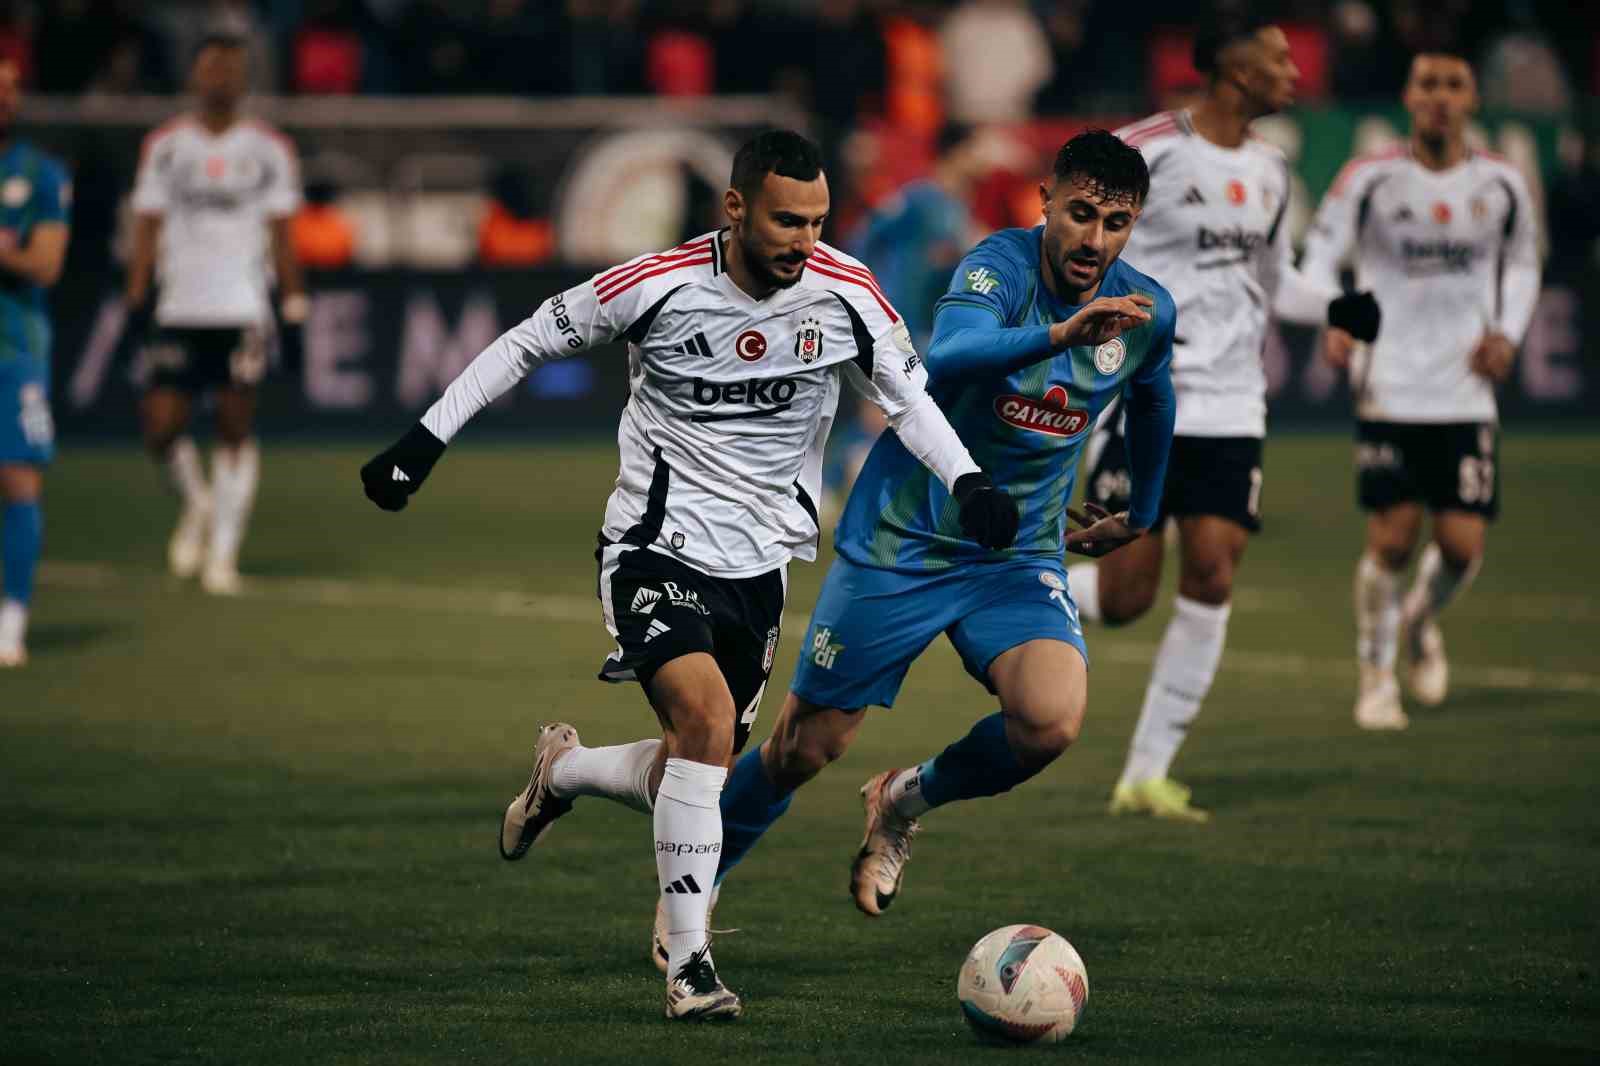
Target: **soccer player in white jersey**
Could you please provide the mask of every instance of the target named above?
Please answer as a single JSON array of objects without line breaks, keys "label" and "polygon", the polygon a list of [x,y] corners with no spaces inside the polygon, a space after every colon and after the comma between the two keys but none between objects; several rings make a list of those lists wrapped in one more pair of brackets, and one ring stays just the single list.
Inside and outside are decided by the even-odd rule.
[{"label": "soccer player in white jersey", "polygon": [[[1359,505],[1367,512],[1366,542],[1354,578],[1361,688],[1353,714],[1364,729],[1401,729],[1408,725],[1394,671],[1399,644],[1408,649],[1410,691],[1422,705],[1435,706],[1447,696],[1448,668],[1436,616],[1474,578],[1482,562],[1487,525],[1499,510],[1495,385],[1505,380],[1534,312],[1541,282],[1534,206],[1521,174],[1504,159],[1468,148],[1463,130],[1478,100],[1469,62],[1452,54],[1421,54],[1414,59],[1402,99],[1413,120],[1409,144],[1350,161],[1326,195],[1308,240],[1303,267],[1310,277],[1330,281],[1350,256],[1360,285],[1379,290],[1389,311],[1382,336],[1357,360],[1355,339],[1341,329],[1329,329],[1323,351],[1335,366],[1351,368],[1358,420],[1356,456]],[[1421,536],[1425,509],[1433,515],[1432,534],[1409,592],[1401,596],[1401,577]]]},{"label": "soccer player in white jersey", "polygon": [[[1250,534],[1259,529],[1266,408],[1263,350],[1272,313],[1320,324],[1325,316],[1370,338],[1376,328],[1377,307],[1368,294],[1339,295],[1338,286],[1310,287],[1293,270],[1285,216],[1291,181],[1283,154],[1250,134],[1250,122],[1291,104],[1298,73],[1281,28],[1246,19],[1223,19],[1203,29],[1196,39],[1195,64],[1209,78],[1206,95],[1190,110],[1162,113],[1118,131],[1120,136],[1143,151],[1151,171],[1150,195],[1123,258],[1167,287],[1179,306],[1171,377],[1177,396],[1176,426],[1157,531],[1169,516],[1177,521],[1180,573],[1174,614],[1159,647],[1130,750],[1109,806],[1112,813],[1142,813],[1188,821],[1206,821],[1208,814],[1191,804],[1188,789],[1170,778],[1170,767],[1215,677],[1224,647],[1234,576]],[[1163,569],[1163,536],[1146,536],[1110,556],[1070,567],[1069,578],[1084,618],[1118,625],[1138,617],[1152,606]],[[1126,507],[1128,476],[1118,414],[1109,411],[1090,450],[1087,493],[1112,512]]]},{"label": "soccer player in white jersey", "polygon": [[[190,72],[197,108],[157,128],[145,139],[133,195],[134,241],[125,297],[131,329],[143,334],[139,357],[145,381],[140,413],[145,444],[154,461],[166,465],[182,508],[168,551],[170,569],[181,578],[199,574],[205,590],[224,596],[239,591],[238,554],[259,481],[259,450],[253,434],[257,387],[267,368],[266,330],[271,318],[269,286],[275,275],[281,299],[284,363],[298,363],[299,328],[308,306],[289,234],[289,220],[300,204],[299,165],[291,143],[269,125],[239,113],[246,86],[248,51],[243,39],[212,35],[198,49]],[[209,390],[216,392],[216,442],[209,480],[188,429],[195,399]]]},{"label": "soccer player in white jersey", "polygon": [[823,451],[844,378],[878,405],[904,445],[954,494],[967,534],[992,547],[1008,547],[1017,532],[1017,505],[981,472],[925,389],[926,372],[903,323],[861,263],[819,241],[830,198],[817,147],[793,132],[771,130],[738,150],[724,203],[730,226],[659,254],[642,256],[557,295],[483,352],[401,440],[362,468],[365,493],[386,510],[401,508],[466,421],[542,363],[625,338],[632,386],[618,429],[621,472],[606,509],[597,551],[603,620],[616,645],[599,674],[606,681],[639,681],[666,736],[601,749],[581,747],[574,727],[558,722],[541,729],[529,783],[504,812],[500,849],[504,859],[519,860],[578,796],[602,796],[653,815],[656,864],[668,928],[667,1018],[737,1018],[741,1001],[717,979],[706,922],[723,839],[719,798],[731,759],[749,736],[777,649],[790,559],[814,560],[819,533],[816,509]]}]

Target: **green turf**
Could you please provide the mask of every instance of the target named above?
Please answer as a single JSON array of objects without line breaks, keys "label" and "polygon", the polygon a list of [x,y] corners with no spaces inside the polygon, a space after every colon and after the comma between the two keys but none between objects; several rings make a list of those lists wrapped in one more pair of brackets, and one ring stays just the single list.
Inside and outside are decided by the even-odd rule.
[{"label": "green turf", "polygon": [[[1094,659],[1088,725],[1077,749],[1016,793],[930,815],[895,911],[867,921],[846,900],[847,868],[861,829],[856,787],[873,771],[925,757],[990,708],[943,644],[915,668],[896,712],[875,714],[856,747],[812,786],[730,882],[716,921],[742,930],[717,941],[719,968],[747,1002],[747,1018],[731,1028],[681,1028],[660,1021],[662,987],[644,955],[655,890],[647,822],[635,813],[587,800],[521,865],[501,863],[493,845],[503,804],[521,784],[536,722],[558,716],[598,743],[643,736],[650,720],[636,691],[591,680],[608,645],[593,602],[592,535],[615,469],[610,448],[457,447],[405,515],[378,514],[358,496],[359,447],[268,447],[259,513],[243,561],[260,594],[233,603],[208,599],[161,573],[171,506],[153,472],[129,451],[68,450],[49,475],[49,571],[38,601],[30,668],[0,677],[0,1062],[125,1063],[961,1063],[1040,1053],[1104,1063],[1594,1062],[1600,1059],[1600,829],[1592,788],[1600,754],[1595,438],[1511,436],[1504,448],[1505,507],[1482,578],[1445,627],[1461,682],[1445,710],[1418,713],[1407,735],[1365,736],[1352,727],[1349,578],[1361,527],[1350,501],[1347,442],[1287,437],[1270,445],[1266,532],[1250,546],[1222,673],[1178,769],[1217,818],[1205,828],[1111,819],[1104,812],[1166,611],[1122,632],[1090,631]],[[1082,1029],[1056,1051],[1017,1052],[978,1045],[960,1020],[952,988],[965,947],[992,927],[1027,920],[1065,933],[1088,961],[1092,1000]],[[790,610],[803,619],[823,568],[797,567]],[[777,679],[788,680],[800,625],[787,628]]]}]

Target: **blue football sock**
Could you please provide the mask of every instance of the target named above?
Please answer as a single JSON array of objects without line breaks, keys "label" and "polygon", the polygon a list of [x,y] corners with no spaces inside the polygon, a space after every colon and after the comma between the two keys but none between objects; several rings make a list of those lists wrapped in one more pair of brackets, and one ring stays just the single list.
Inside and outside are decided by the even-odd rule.
[{"label": "blue football sock", "polygon": [[997,712],[977,722],[967,735],[924,763],[920,769],[920,788],[923,800],[932,808],[954,801],[994,795],[1008,791],[1036,774],[1039,769],[1025,769],[1007,742],[1003,715]]},{"label": "blue football sock", "polygon": [[792,792],[781,793],[767,774],[759,746],[746,752],[733,766],[722,790],[720,804],[723,826],[723,844],[715,883],[720,884],[728,872],[744,857],[771,825],[783,815],[792,800]]},{"label": "blue football sock", "polygon": [[6,504],[0,516],[0,554],[3,558],[3,593],[6,600],[14,600],[26,605],[31,601],[36,570],[41,551],[43,527],[42,508],[37,500]]}]

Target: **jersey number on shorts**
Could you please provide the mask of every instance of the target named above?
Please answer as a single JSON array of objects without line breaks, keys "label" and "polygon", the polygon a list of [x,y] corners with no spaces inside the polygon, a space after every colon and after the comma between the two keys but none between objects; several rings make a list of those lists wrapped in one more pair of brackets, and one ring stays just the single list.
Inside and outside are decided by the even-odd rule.
[{"label": "jersey number on shorts", "polygon": [[1494,463],[1492,459],[1468,456],[1460,460],[1458,471],[1458,494],[1462,502],[1469,504],[1487,504],[1493,501],[1494,489]]}]

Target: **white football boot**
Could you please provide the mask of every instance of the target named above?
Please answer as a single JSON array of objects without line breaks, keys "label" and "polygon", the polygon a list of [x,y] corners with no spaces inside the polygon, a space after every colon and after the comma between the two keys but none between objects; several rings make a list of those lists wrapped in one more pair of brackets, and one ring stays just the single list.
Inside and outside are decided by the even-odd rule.
[{"label": "white football boot", "polygon": [[209,497],[199,497],[184,505],[177,524],[169,540],[167,557],[170,571],[174,576],[184,579],[195,577],[205,564],[211,516]]},{"label": "white football boot", "polygon": [[709,942],[692,954],[667,983],[665,1015],[668,1019],[722,1021],[737,1019],[742,1014],[742,1004],[737,995],[725,987],[716,973],[710,954]]},{"label": "white football boot", "polygon": [[910,857],[910,841],[920,829],[919,821],[903,817],[888,800],[888,785],[900,770],[888,770],[870,779],[860,790],[866,813],[865,835],[851,869],[850,891],[857,908],[869,916],[879,916],[892,904],[900,888],[905,866]]},{"label": "white football boot", "polygon": [[233,597],[241,595],[245,589],[235,560],[214,558],[207,560],[200,578],[202,590],[213,596]]},{"label": "white football boot", "polygon": [[[659,895],[653,924],[650,948],[650,956],[657,970],[664,975],[668,973],[669,955],[666,940],[668,929],[663,897]],[[711,891],[706,921],[709,926],[720,896],[720,885],[715,885]],[[712,934],[733,932],[737,930],[710,930]]]},{"label": "white football boot", "polygon": [[1409,720],[1402,707],[1399,686],[1393,671],[1362,663],[1361,668],[1361,690],[1354,709],[1355,722],[1363,729],[1378,731],[1394,731],[1407,729]]},{"label": "white football boot", "polygon": [[546,831],[553,822],[571,809],[571,801],[554,797],[549,788],[551,767],[557,755],[577,746],[580,742],[574,726],[560,722],[543,725],[535,744],[533,770],[526,786],[512,801],[504,814],[499,845],[501,857],[509,862],[521,859]]},{"label": "white football boot", "polygon": [[1433,707],[1442,703],[1447,696],[1449,684],[1449,666],[1441,630],[1431,618],[1425,616],[1405,621],[1403,631],[1410,662],[1407,675],[1408,687],[1414,698],[1424,706]]}]

